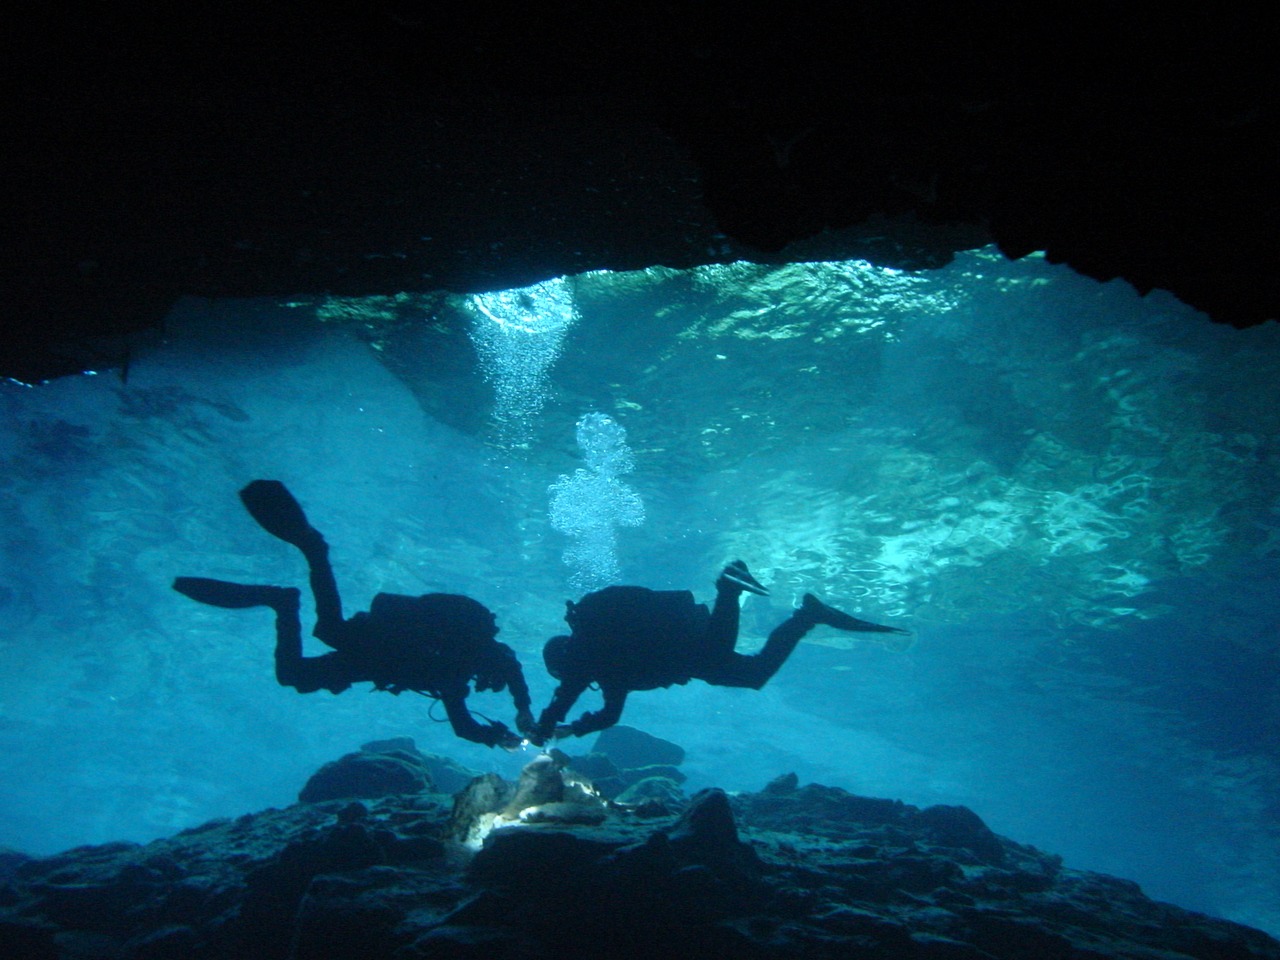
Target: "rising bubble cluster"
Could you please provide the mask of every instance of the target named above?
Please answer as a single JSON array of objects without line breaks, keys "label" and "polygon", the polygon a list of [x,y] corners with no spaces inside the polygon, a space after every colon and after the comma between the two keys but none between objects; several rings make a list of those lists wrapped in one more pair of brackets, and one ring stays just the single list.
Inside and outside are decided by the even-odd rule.
[{"label": "rising bubble cluster", "polygon": [[620,573],[616,552],[616,528],[624,526],[639,526],[645,519],[644,507],[639,495],[617,476],[635,469],[633,454],[626,442],[625,429],[613,419],[601,413],[590,413],[578,421],[576,437],[587,467],[578,469],[571,475],[563,475],[549,488],[550,500],[549,518],[553,528],[573,539],[562,556],[571,571],[570,582],[577,590],[590,591],[618,581]]}]

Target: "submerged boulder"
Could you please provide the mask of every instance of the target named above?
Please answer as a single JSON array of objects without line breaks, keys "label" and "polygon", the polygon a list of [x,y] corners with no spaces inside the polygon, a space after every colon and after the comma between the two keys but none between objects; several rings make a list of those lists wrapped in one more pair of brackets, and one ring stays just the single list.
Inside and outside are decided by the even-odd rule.
[{"label": "submerged boulder", "polygon": [[424,769],[438,792],[452,795],[462,790],[479,775],[480,771],[469,768],[448,757],[419,751],[412,737],[399,737],[365,743],[360,748],[363,753],[398,756],[407,754],[414,763]]},{"label": "submerged boulder", "polygon": [[402,794],[413,794],[432,791],[435,787],[420,759],[398,749],[382,755],[361,751],[345,755],[338,760],[325,764],[310,778],[299,793],[299,800],[305,804],[345,798],[375,799],[381,797]]},{"label": "submerged boulder", "polygon": [[555,759],[548,755],[541,755],[523,768],[514,795],[502,812],[503,817],[513,819],[519,816],[521,812],[532,807],[561,801],[564,796],[565,784]]},{"label": "submerged boulder", "polygon": [[411,737],[400,737],[366,743],[359,750],[324,765],[310,778],[299,794],[299,801],[311,803],[337,799],[374,799],[385,796],[431,792],[454,794],[466,788],[479,774],[449,758],[420,752]]},{"label": "submerged boulder", "polygon": [[685,757],[685,750],[676,744],[627,725],[615,725],[600,732],[590,752],[604,754],[620,769],[631,769],[656,765],[675,767],[680,765]]},{"label": "submerged boulder", "polygon": [[644,804],[661,803],[665,809],[674,810],[684,803],[685,798],[678,782],[666,777],[648,777],[633,784],[614,798],[614,802],[620,805],[637,807]]},{"label": "submerged boulder", "polygon": [[[679,768],[685,756],[685,750],[676,744],[624,724],[605,729],[599,734],[588,754],[571,758],[571,767],[592,780],[599,795],[609,799],[618,798],[642,781],[661,777],[678,787],[688,778]],[[635,800],[619,800],[626,804]]]}]

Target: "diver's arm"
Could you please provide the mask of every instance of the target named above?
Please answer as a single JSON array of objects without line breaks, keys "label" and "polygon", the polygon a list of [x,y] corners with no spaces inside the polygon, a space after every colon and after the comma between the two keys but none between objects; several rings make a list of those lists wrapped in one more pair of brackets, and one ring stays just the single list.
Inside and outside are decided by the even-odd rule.
[{"label": "diver's arm", "polygon": [[607,728],[617,723],[621,716],[629,692],[626,688],[612,687],[602,684],[601,690],[605,701],[600,711],[585,713],[568,727],[574,736],[581,736]]},{"label": "diver's arm", "polygon": [[496,746],[516,739],[509,729],[498,721],[486,726],[477,722],[467,707],[465,701],[465,696],[456,692],[440,697],[454,732],[460,738],[487,746]]},{"label": "diver's arm", "polygon": [[[521,665],[513,650],[505,644],[497,643],[502,652],[502,667],[498,675],[498,679],[509,688],[517,712],[529,713],[531,708],[531,699],[528,687],[524,677]],[[501,685],[493,688],[501,690]]]},{"label": "diver's arm", "polygon": [[521,733],[527,734],[532,732],[534,728],[534,722],[531,710],[531,699],[521,666],[517,658],[512,653],[505,677],[505,682],[509,688],[516,711],[516,724]]},{"label": "diver's arm", "polygon": [[573,705],[590,684],[590,678],[574,678],[562,682],[557,688],[550,703],[540,716],[535,731],[542,737],[551,737],[556,728],[565,718]]},{"label": "diver's arm", "polygon": [[340,628],[344,625],[335,578],[328,557],[328,545],[322,534],[311,525],[301,505],[281,482],[272,480],[254,480],[241,490],[239,495],[243,504],[255,521],[267,532],[300,550],[308,563],[311,587],[315,601],[317,620],[313,635],[337,649],[341,645]]}]

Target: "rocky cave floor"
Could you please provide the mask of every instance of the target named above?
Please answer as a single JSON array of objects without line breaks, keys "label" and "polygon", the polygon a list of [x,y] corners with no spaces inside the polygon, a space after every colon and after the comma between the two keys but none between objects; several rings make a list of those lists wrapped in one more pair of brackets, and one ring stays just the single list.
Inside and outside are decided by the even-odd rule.
[{"label": "rocky cave floor", "polygon": [[515,785],[418,752],[408,739],[369,744],[316,772],[294,805],[205,824],[145,845],[124,842],[78,848],[40,859],[9,852],[0,857],[0,952],[11,960],[102,958],[300,958],[512,958],[918,958],[932,960],[1115,958],[1225,960],[1280,957],[1280,943],[1259,931],[1148,899],[1133,882],[1063,867],[1059,858],[995,835],[966,807],[916,807],[780,777],[757,793],[732,796],[713,788],[686,798],[680,790],[679,754],[614,750],[572,759],[555,750],[528,765]]}]

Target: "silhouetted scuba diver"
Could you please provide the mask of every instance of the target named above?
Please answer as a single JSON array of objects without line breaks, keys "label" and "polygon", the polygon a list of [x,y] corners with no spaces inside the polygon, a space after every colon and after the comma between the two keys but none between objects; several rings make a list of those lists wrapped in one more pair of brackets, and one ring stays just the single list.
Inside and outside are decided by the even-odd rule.
[{"label": "silhouetted scuba diver", "polygon": [[[739,560],[725,568],[716,582],[717,596],[711,613],[687,591],[657,591],[635,586],[613,586],[588,594],[579,603],[568,602],[566,616],[572,634],[553,638],[544,646],[544,661],[549,673],[560,682],[549,705],[541,714],[533,738],[537,743],[553,736],[580,736],[611,726],[619,721],[628,693],[701,680],[713,685],[759,689],[777,672],[801,639],[818,623],[853,632],[907,633],[900,629],[862,621],[833,608],[806,593],[801,606],[771,632],[764,647],[754,656],[734,652],[739,630],[739,598],[744,591],[767,596],[767,591]],[[569,725],[560,725],[577,699],[593,682],[599,685],[604,701],[603,709],[585,714]]]},{"label": "silhouetted scuba diver", "polygon": [[514,748],[521,739],[499,721],[483,725],[475,720],[465,704],[473,680],[477,691],[510,689],[520,731],[532,730],[531,702],[520,664],[511,648],[496,640],[495,616],[479,602],[465,596],[437,593],[414,597],[379,592],[369,610],[344,619],[325,539],[308,521],[300,505],[280,481],[256,480],[239,492],[246,509],[266,531],[298,548],[307,560],[317,619],[313,635],[336,651],[316,657],[303,657],[298,588],[238,584],[204,578],[178,577],[173,589],[204,604],[233,609],[267,606],[276,611],[276,675],[279,683],[305,693],[325,689],[338,694],[356,682],[371,681],[377,689],[396,693],[410,689],[441,700],[456,735],[481,744]]}]

